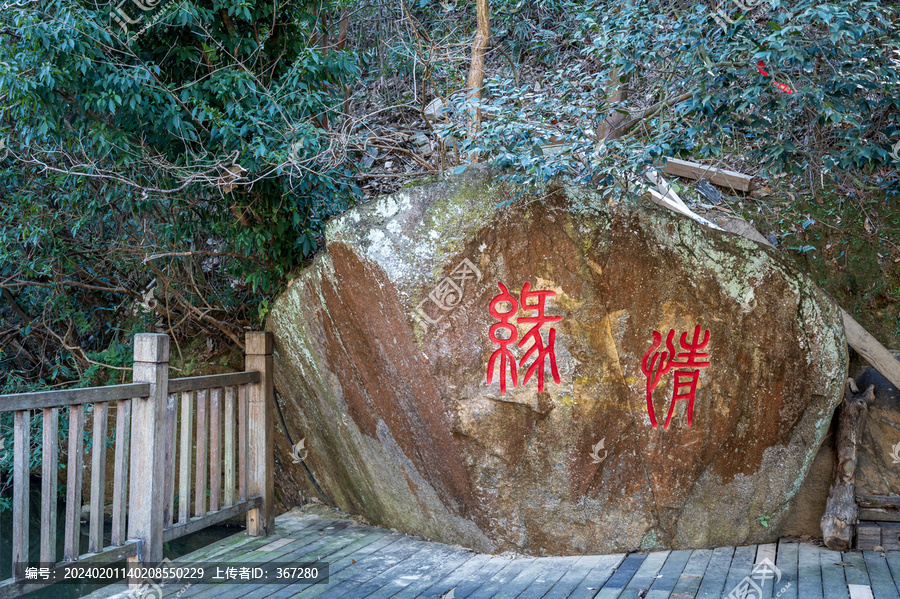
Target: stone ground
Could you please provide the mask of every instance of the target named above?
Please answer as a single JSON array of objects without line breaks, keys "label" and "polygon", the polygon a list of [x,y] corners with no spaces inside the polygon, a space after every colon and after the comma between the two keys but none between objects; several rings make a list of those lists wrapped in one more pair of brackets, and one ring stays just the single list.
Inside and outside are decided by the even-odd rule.
[{"label": "stone ground", "polygon": [[[317,584],[197,584],[187,587],[180,583],[165,585],[151,597],[214,599],[348,598],[355,599],[406,599],[436,597],[469,599],[708,598],[727,597],[755,571],[753,582],[761,585],[762,594],[730,595],[768,599],[896,599],[900,598],[900,551],[839,553],[808,543],[783,538],[779,543],[698,550],[667,551],[597,556],[539,557],[477,554],[461,548],[426,541],[378,527],[361,524],[341,514],[321,509],[310,511],[293,510],[276,518],[276,534],[265,538],[252,538],[240,533],[175,560],[178,567],[192,563],[246,565],[289,562],[295,564],[317,559],[330,563],[329,581]],[[144,599],[152,595],[124,592],[124,585],[113,585],[88,596],[93,599],[110,597]],[[774,563],[778,573],[754,566],[767,559]]]}]

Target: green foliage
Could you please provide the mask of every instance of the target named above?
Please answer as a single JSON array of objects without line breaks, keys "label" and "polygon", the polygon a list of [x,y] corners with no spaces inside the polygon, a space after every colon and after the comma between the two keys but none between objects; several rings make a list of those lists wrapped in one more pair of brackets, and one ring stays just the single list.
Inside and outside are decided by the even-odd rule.
[{"label": "green foliage", "polygon": [[[696,3],[683,10],[656,3],[598,2],[589,6],[569,4],[580,11],[581,34],[591,39],[580,62],[569,63],[547,76],[538,90],[532,84],[516,87],[510,79],[489,79],[480,108],[487,115],[479,130],[468,130],[461,120],[444,128],[443,134],[468,137],[467,151],[492,158],[497,165],[517,167],[525,178],[538,179],[565,173],[609,184],[623,171],[638,170],[650,161],[682,154],[708,159],[739,148],[762,176],[778,173],[834,173],[894,166],[894,172],[878,180],[883,189],[894,195],[900,186],[890,148],[900,140],[900,60],[900,31],[894,25],[900,17],[899,5],[848,1],[823,3],[804,0],[789,3],[774,0],[743,16],[733,7],[723,29],[708,6]],[[634,128],[620,130],[610,138],[603,134],[604,120],[618,123],[634,118]],[[621,101],[612,94],[616,75],[631,97]],[[463,94],[456,97],[457,111],[466,111]],[[794,93],[782,92],[773,82],[789,86]],[[763,76],[756,66],[762,62],[769,76]]]},{"label": "green foliage", "polygon": [[558,63],[564,54],[577,46],[578,42],[574,37],[578,32],[578,24],[571,16],[574,3],[563,0],[546,0],[539,2],[530,2],[526,0],[494,0],[490,3],[492,15],[492,37],[496,40],[494,45],[501,44],[509,48],[516,61],[521,62],[523,58],[532,58],[541,63],[547,64]]},{"label": "green foliage", "polygon": [[319,15],[335,10],[331,4],[220,0],[180,3],[147,29],[125,31],[112,21],[110,6],[57,0],[11,6],[0,15],[0,136],[9,150],[0,161],[0,283],[4,290],[2,334],[14,341],[0,357],[0,387],[10,391],[62,381],[103,382],[98,364],[125,365],[129,333],[156,329],[188,337],[202,330],[234,340],[241,338],[244,324],[259,326],[257,301],[278,289],[287,275],[315,251],[325,218],[346,208],[358,195],[347,156],[336,146],[332,129],[340,123],[339,110],[344,88],[355,83],[366,58],[352,51],[318,46]]}]

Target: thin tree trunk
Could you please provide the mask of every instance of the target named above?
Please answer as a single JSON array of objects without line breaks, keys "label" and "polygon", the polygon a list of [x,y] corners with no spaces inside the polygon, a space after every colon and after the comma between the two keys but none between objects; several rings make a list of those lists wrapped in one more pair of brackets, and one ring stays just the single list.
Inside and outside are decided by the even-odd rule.
[{"label": "thin tree trunk", "polygon": [[836,474],[821,522],[824,542],[829,549],[840,551],[850,550],[854,529],[857,523],[858,509],[855,498],[855,477],[858,455],[857,449],[861,425],[865,418],[868,407],[874,397],[874,386],[870,385],[864,393],[852,393],[850,384],[848,380],[841,405],[838,424],[836,451]]},{"label": "thin tree trunk", "polygon": [[[615,68],[610,72],[609,79],[609,86],[610,90],[608,94],[607,102],[610,108],[620,107],[627,99],[627,93],[624,87],[624,83],[619,75],[619,69]],[[613,139],[621,135],[620,127],[626,120],[626,116],[618,112],[614,112],[602,122],[599,129],[599,139],[603,140],[608,138]]]},{"label": "thin tree trunk", "polygon": [[[485,55],[489,47],[490,39],[489,6],[489,0],[476,0],[477,22],[476,34],[472,46],[470,67],[468,75],[467,88],[469,92],[468,97],[478,99],[482,97],[481,89],[483,85]],[[470,118],[473,129],[477,129],[481,116],[480,108],[470,112]]]},{"label": "thin tree trunk", "polygon": [[343,50],[345,47],[348,30],[348,16],[346,8],[342,8],[341,11],[340,28],[338,40],[336,46],[337,50]]}]

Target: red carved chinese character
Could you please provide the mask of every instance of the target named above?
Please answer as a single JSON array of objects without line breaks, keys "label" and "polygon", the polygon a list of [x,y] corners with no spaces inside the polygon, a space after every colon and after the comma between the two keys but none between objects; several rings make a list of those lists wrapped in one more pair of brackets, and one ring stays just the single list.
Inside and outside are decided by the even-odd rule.
[{"label": "red carved chinese character", "polygon": [[[641,370],[647,378],[646,389],[646,401],[651,424],[655,428],[657,424],[653,405],[652,394],[662,376],[669,371],[671,357],[675,352],[672,342],[675,334],[674,330],[670,330],[667,336],[666,343],[669,352],[654,352],[661,344],[661,333],[653,331],[653,343],[646,353],[641,364]],[[656,369],[654,375],[654,366]]]},{"label": "red carved chinese character", "polygon": [[[688,351],[679,353],[676,358],[681,361],[670,364],[677,366],[674,377],[673,396],[666,422],[663,428],[668,429],[676,403],[680,400],[688,400],[687,417],[687,425],[691,426],[696,389],[699,379],[699,370],[684,370],[688,368],[696,369],[709,367],[711,362],[699,360],[708,358],[710,354],[699,352],[707,347],[710,337],[709,329],[705,331],[703,340],[699,341],[701,328],[698,324],[694,331],[692,342],[688,343],[686,332],[682,333],[680,339],[681,348]],[[686,392],[679,390],[686,388]]]},{"label": "red carved chinese character", "polygon": [[652,393],[663,375],[675,366],[672,402],[663,428],[668,430],[677,400],[688,400],[687,417],[687,425],[691,427],[696,390],[699,380],[699,369],[709,367],[711,362],[705,361],[710,355],[700,351],[707,347],[711,334],[707,329],[701,342],[700,335],[701,327],[696,325],[691,343],[687,339],[687,333],[682,333],[680,339],[681,348],[687,350],[676,354],[672,343],[675,333],[674,329],[669,330],[666,341],[668,352],[654,352],[661,345],[661,333],[653,331],[654,342],[644,356],[641,366],[642,371],[647,377],[647,404],[652,426],[657,427],[652,400]]},{"label": "red carved chinese character", "polygon": [[[533,339],[533,343],[521,359],[519,366],[524,366],[525,362],[533,353],[537,352],[535,359],[526,372],[523,378],[523,385],[527,383],[536,371],[538,376],[538,392],[542,392],[544,387],[545,361],[549,356],[551,372],[554,382],[560,384],[560,378],[557,368],[555,356],[555,328],[550,328],[548,334],[548,343],[545,347],[540,331],[541,325],[562,321],[562,316],[545,316],[545,303],[547,298],[557,295],[555,291],[550,290],[530,291],[530,283],[525,282],[520,297],[520,305],[525,312],[537,311],[537,316],[525,316],[518,318],[518,323],[535,324],[519,341],[518,346],[522,348],[529,339]],[[538,300],[536,304],[528,304],[528,300],[533,298]]]},{"label": "red carved chinese character", "polygon": [[[495,361],[499,359],[500,364],[499,369],[501,395],[506,389],[506,370],[508,366],[513,388],[517,385],[517,373],[516,360],[508,346],[516,341],[518,332],[515,326],[508,321],[518,312],[519,304],[502,282],[498,282],[501,293],[494,297],[489,304],[489,312],[496,319],[502,321],[492,325],[489,330],[489,337],[492,342],[501,346],[492,355],[489,361],[487,371],[487,384],[492,384],[493,378]],[[510,310],[503,312],[499,312],[496,305],[507,301],[510,305]],[[499,338],[496,333],[500,330],[508,330],[509,336],[505,339]]]}]

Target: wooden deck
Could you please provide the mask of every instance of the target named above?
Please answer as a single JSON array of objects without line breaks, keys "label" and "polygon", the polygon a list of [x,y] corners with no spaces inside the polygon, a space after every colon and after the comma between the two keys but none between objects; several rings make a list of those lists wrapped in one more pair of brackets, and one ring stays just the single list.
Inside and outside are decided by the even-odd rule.
[{"label": "wooden deck", "polygon": [[[773,561],[780,572],[780,581],[773,574],[762,585],[763,599],[900,599],[900,551],[838,553],[810,543],[784,540],[776,544],[597,556],[550,557],[480,555],[460,548],[427,541],[360,523],[321,508],[312,512],[293,511],[276,518],[276,533],[268,537],[249,537],[242,532],[176,560],[173,565],[196,563],[237,564],[322,561],[330,563],[330,581],[317,584],[202,583],[186,587],[182,582],[162,586],[163,597],[183,599],[267,599],[298,598],[406,599],[440,597],[459,599],[509,599],[726,598],[764,558]],[[129,597],[121,584],[104,588],[89,598]]]}]

